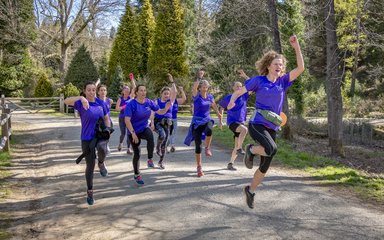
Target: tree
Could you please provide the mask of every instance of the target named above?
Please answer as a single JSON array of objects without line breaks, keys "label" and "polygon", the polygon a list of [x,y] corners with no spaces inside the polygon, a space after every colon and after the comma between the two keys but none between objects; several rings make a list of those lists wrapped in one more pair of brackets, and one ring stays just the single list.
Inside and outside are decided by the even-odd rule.
[{"label": "tree", "polygon": [[[137,22],[131,7],[129,0],[126,3],[125,12],[120,21],[120,24],[114,41],[113,54],[116,54],[116,59],[122,68],[125,79],[128,79],[130,72],[134,73],[136,77],[139,73],[139,68],[141,60],[140,49],[140,41]],[[111,69],[113,73],[115,69]]]},{"label": "tree", "polygon": [[65,84],[71,83],[79,89],[83,89],[86,82],[91,81],[96,81],[99,77],[96,67],[89,53],[83,44],[77,51],[72,61],[71,62],[64,80]]},{"label": "tree", "polygon": [[34,93],[34,97],[52,97],[53,93],[53,90],[51,82],[50,82],[46,73],[42,72],[36,86]]},{"label": "tree", "polygon": [[157,92],[164,86],[168,84],[167,76],[166,73],[170,73],[175,77],[173,78],[185,79],[188,73],[188,67],[186,62],[185,49],[185,45],[184,24],[182,14],[182,9],[178,0],[160,0],[159,2],[157,19],[154,38],[154,43],[148,61],[148,69],[150,80],[156,82],[155,87],[155,92]]},{"label": "tree", "polygon": [[152,6],[149,0],[144,0],[144,1],[139,18],[139,28],[141,44],[140,47],[141,58],[142,56],[140,70],[141,75],[146,75],[147,73],[147,67],[149,55],[150,54],[153,42],[153,37],[155,29],[155,21],[153,13]]},{"label": "tree", "polygon": [[[50,31],[46,29],[38,28],[51,39],[60,45],[60,64],[59,68],[62,80],[64,79],[64,74],[67,66],[68,50],[72,44],[83,30],[86,28],[91,21],[100,16],[101,18],[105,13],[110,13],[117,9],[120,4],[120,0],[84,0],[80,1],[70,0],[58,0],[54,1],[48,0],[34,0],[36,9],[37,21],[37,25],[40,26],[42,16],[49,17],[60,26],[59,27],[58,31]],[[82,16],[85,19],[81,20]]]},{"label": "tree", "polygon": [[108,93],[109,97],[116,100],[117,99],[118,99],[121,94],[122,90],[122,87],[124,83],[123,80],[123,75],[121,67],[118,65],[115,69],[115,71],[112,77],[111,83],[108,89]]},{"label": "tree", "polygon": [[331,149],[331,153],[340,156],[344,156],[343,141],[342,143],[343,129],[342,121],[343,115],[343,106],[341,92],[341,86],[342,78],[340,62],[341,62],[336,32],[336,28],[334,4],[334,0],[330,0],[326,5],[324,9],[326,18],[325,21],[327,49],[327,66],[326,70],[327,74],[326,85],[328,116],[328,128],[329,142]]}]

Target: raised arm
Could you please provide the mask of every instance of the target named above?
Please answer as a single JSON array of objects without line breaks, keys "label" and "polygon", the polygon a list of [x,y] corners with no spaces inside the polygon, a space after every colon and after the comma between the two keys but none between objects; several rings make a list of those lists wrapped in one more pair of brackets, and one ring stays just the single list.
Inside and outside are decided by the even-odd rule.
[{"label": "raised arm", "polygon": [[292,47],[294,48],[296,56],[297,67],[290,72],[290,81],[292,81],[294,80],[302,74],[305,68],[304,66],[304,62],[303,57],[301,51],[300,45],[296,36],[297,35],[292,35],[289,40]]},{"label": "raised arm", "polygon": [[246,74],[243,69],[239,69],[238,72],[240,77],[244,79],[244,80],[248,80],[250,77],[246,75]]},{"label": "raised arm", "polygon": [[132,100],[135,96],[136,85],[133,73],[131,73],[130,72],[129,77],[132,84],[131,87],[130,97]]},{"label": "raised arm", "polygon": [[186,95],[184,91],[182,86],[180,86],[178,87],[179,91],[180,93],[181,91],[181,96],[182,94],[181,98],[177,98],[178,105],[179,104],[184,104],[187,98],[186,99]]},{"label": "raised arm", "polygon": [[197,96],[198,92],[198,88],[200,81],[201,80],[202,80],[205,73],[203,70],[198,70],[197,75],[196,73],[196,78],[192,88],[192,93],[193,97]]},{"label": "raised arm", "polygon": [[170,96],[170,100],[172,104],[174,103],[177,96],[177,90],[173,77],[170,73],[166,74],[168,75],[168,79],[172,86],[171,87]]},{"label": "raised arm", "polygon": [[124,108],[120,107],[121,99],[120,97],[119,97],[116,104],[115,110],[118,111],[120,111]]}]

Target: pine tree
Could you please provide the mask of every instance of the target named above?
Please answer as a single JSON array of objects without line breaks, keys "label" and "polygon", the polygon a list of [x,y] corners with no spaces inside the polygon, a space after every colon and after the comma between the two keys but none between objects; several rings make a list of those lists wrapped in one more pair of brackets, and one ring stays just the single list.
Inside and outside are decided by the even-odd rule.
[{"label": "pine tree", "polygon": [[43,72],[44,73],[41,73],[34,92],[34,96],[37,97],[52,97],[53,93],[53,90],[52,85],[48,78],[47,74]]},{"label": "pine tree", "polygon": [[118,65],[115,69],[115,71],[113,75],[112,76],[111,83],[108,89],[108,94],[111,99],[117,100],[121,94],[121,90],[124,83],[123,81],[122,70],[120,66]]},{"label": "pine tree", "polygon": [[142,58],[141,61],[140,72],[143,76],[147,74],[147,67],[149,54],[150,54],[153,42],[153,37],[155,29],[155,20],[153,14],[152,6],[149,0],[144,0],[143,4],[139,18],[139,28],[141,44],[140,49],[141,54]]},{"label": "pine tree", "polygon": [[119,63],[123,71],[124,78],[128,79],[130,72],[134,73],[136,77],[139,73],[139,68],[141,59],[140,52],[140,41],[138,29],[138,25],[135,18],[134,14],[130,5],[130,1],[128,0],[126,4],[125,12],[120,21],[120,24],[118,28],[117,35],[114,42],[116,45],[117,51],[113,54],[117,54],[118,63]]},{"label": "pine tree", "polygon": [[84,89],[83,88],[86,82],[91,81],[96,81],[99,76],[95,65],[89,53],[83,44],[76,52],[74,57],[71,62],[64,80],[66,84],[71,83],[80,89]]},{"label": "pine tree", "polygon": [[164,86],[168,84],[166,73],[171,73],[176,78],[182,79],[186,77],[188,73],[188,68],[186,63],[185,50],[185,44],[184,25],[182,13],[183,11],[178,0],[159,0],[158,13],[155,31],[153,47],[149,58],[148,69],[150,80],[156,82],[155,87],[155,91],[157,92]]},{"label": "pine tree", "polygon": [[114,41],[113,44],[110,54],[109,53],[108,65],[107,82],[107,86],[110,86],[111,83],[117,67],[118,67],[119,63],[118,49],[117,42],[118,41]]}]

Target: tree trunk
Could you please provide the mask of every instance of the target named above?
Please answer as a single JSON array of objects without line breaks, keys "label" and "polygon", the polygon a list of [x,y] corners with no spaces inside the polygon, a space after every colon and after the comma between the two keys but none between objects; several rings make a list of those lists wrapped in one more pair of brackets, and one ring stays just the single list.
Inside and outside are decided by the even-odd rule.
[{"label": "tree trunk", "polygon": [[64,84],[65,73],[67,60],[68,46],[67,44],[63,43],[60,44],[61,48],[60,61],[59,70],[61,74],[60,78],[62,83]]},{"label": "tree trunk", "polygon": [[[352,72],[351,81],[350,92],[349,94],[351,98],[353,98],[355,94],[356,79],[357,77],[359,54],[360,46],[360,42],[361,24],[361,13],[359,9],[357,14],[356,33],[356,43],[357,47],[355,48],[354,55],[354,62]],[[360,6],[362,5],[360,4],[359,4]]]},{"label": "tree trunk", "polygon": [[326,70],[327,74],[326,85],[328,116],[328,127],[329,143],[331,148],[331,152],[333,155],[344,156],[344,152],[342,140],[343,130],[342,120],[343,116],[342,108],[341,83],[342,79],[340,65],[340,59],[337,39],[335,17],[334,0],[330,0],[325,9],[327,17],[325,21],[326,27],[327,55],[327,65]]},{"label": "tree trunk", "polygon": [[[277,52],[281,54],[283,52],[282,51],[279,28],[278,23],[278,17],[277,13],[275,0],[268,0],[268,7],[270,15],[270,22],[272,30],[274,48]],[[289,105],[288,101],[287,94],[284,95],[283,112],[287,115],[288,119],[288,120],[282,131],[282,138],[285,139],[289,140],[293,139],[293,134],[291,130],[291,124],[289,120],[290,118],[289,109]]]}]

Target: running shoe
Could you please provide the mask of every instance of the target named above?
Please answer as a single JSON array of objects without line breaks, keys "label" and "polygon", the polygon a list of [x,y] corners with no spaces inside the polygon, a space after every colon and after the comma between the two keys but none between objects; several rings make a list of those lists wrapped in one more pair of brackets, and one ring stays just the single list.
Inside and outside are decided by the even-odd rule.
[{"label": "running shoe", "polygon": [[197,175],[198,177],[202,177],[204,174],[203,170],[202,172],[202,167],[201,166],[197,166]]},{"label": "running shoe", "polygon": [[158,164],[160,169],[165,169],[165,167],[163,161],[159,161]]},{"label": "running shoe", "polygon": [[87,201],[88,205],[93,205],[95,201],[93,197],[93,190],[87,190]]},{"label": "running shoe", "polygon": [[122,150],[122,144],[120,143],[117,148],[119,152],[120,151]]},{"label": "running shoe", "polygon": [[135,174],[134,179],[138,185],[144,185],[144,182],[141,176],[142,175],[138,175],[136,176]]},{"label": "running shoe", "polygon": [[173,145],[170,150],[170,152],[175,152],[175,147]]},{"label": "running shoe", "polygon": [[251,144],[247,144],[245,149],[244,162],[245,166],[249,169],[252,169],[253,167],[253,160],[255,155],[250,151],[250,150],[253,145]]},{"label": "running shoe", "polygon": [[252,194],[249,190],[250,187],[248,186],[247,185],[244,189],[245,196],[246,198],[246,202],[249,208],[253,209],[254,207],[254,199],[255,193]]},{"label": "running shoe", "polygon": [[233,163],[228,163],[227,168],[229,170],[233,170],[233,171],[237,170],[234,166],[233,168]]},{"label": "running shoe", "polygon": [[149,159],[147,162],[148,169],[149,168],[154,168],[155,167],[152,159]]},{"label": "running shoe", "polygon": [[105,177],[108,176],[108,171],[106,167],[105,162],[101,162],[103,163],[98,163],[98,165],[101,176]]},{"label": "running shoe", "polygon": [[238,148],[240,149],[237,149],[237,154],[245,155],[245,153],[243,149],[242,148]]},{"label": "running shoe", "polygon": [[206,147],[205,150],[205,155],[209,157],[213,156],[212,155],[211,149],[208,147]]}]

